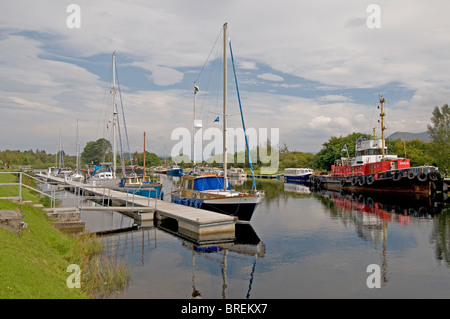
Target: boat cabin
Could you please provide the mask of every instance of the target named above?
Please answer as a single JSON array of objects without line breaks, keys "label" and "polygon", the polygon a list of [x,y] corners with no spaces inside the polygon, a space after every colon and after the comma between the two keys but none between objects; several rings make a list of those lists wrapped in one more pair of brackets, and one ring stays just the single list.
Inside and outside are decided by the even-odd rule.
[{"label": "boat cabin", "polygon": [[287,176],[302,176],[308,174],[312,174],[313,172],[313,170],[309,168],[288,168],[284,169],[284,175]]},{"label": "boat cabin", "polygon": [[368,175],[390,170],[409,168],[410,166],[410,159],[404,158],[400,158],[396,155],[388,155],[386,145],[384,154],[383,158],[382,145],[382,139],[368,139],[364,135],[355,142],[355,158],[343,157],[340,159],[335,161],[335,165],[332,165],[332,175],[342,177],[360,175]]}]

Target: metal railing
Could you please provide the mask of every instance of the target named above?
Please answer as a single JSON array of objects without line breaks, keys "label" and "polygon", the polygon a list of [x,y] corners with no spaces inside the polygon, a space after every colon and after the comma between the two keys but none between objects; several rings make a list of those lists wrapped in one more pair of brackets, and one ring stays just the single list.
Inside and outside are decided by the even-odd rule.
[{"label": "metal railing", "polygon": [[17,174],[18,176],[19,181],[17,182],[4,183],[0,183],[0,186],[19,186],[18,189],[18,196],[16,197],[0,197],[0,199],[9,199],[16,198],[20,201],[24,200],[23,199],[22,192],[22,187],[24,187],[36,192],[44,196],[46,196],[50,198],[50,205],[52,209],[56,204],[56,201],[54,196],[48,194],[36,188],[30,186],[24,183],[23,182],[23,177],[24,175],[30,178],[39,182],[41,182],[41,180],[35,177],[23,172],[0,172],[0,174]]},{"label": "metal railing", "polygon": [[[114,198],[111,194],[112,190],[120,191],[126,194],[125,198],[122,200],[126,203],[124,207],[131,207],[133,211],[135,207],[138,211],[140,206],[135,206],[136,195],[142,188],[142,186],[132,190],[127,189],[124,187],[116,187],[113,189],[105,187],[86,184],[82,186],[72,185],[65,181],[61,183],[57,181],[50,182],[42,180],[49,177],[45,175],[42,175],[35,177],[23,172],[0,172],[0,174],[14,174],[18,175],[18,182],[0,183],[0,187],[5,186],[18,186],[18,196],[6,197],[0,197],[0,199],[17,199],[21,202],[23,200],[22,187],[24,187],[50,198],[50,208],[55,209],[57,205],[57,201],[59,197],[56,192],[62,189],[73,188],[72,193],[73,191],[74,196],[64,197],[69,199],[73,197],[74,203],[74,207],[78,210],[88,210],[90,206],[83,206],[83,203],[90,201],[101,201],[102,205],[109,208]],[[52,187],[50,194],[46,192],[28,185],[23,182],[23,176],[29,177],[39,183],[43,183],[52,186],[59,186],[62,188]],[[96,193],[101,195],[86,195],[86,191],[94,192],[94,188]],[[146,187],[150,192],[158,190],[154,187]],[[157,210],[157,198],[154,198],[154,209]],[[147,207],[150,207],[151,196],[148,196]],[[97,189],[102,189],[102,191],[98,191]]]}]

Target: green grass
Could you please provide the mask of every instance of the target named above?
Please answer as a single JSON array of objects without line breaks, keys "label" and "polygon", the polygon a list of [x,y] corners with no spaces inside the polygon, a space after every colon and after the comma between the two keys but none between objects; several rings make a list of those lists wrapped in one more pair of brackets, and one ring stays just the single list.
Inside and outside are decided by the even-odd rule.
[{"label": "green grass", "polygon": [[[130,276],[128,268],[124,265],[109,259],[102,255],[103,246],[96,236],[88,234],[76,235],[70,235],[54,228],[45,211],[30,204],[25,204],[3,199],[0,199],[0,210],[6,210],[17,209],[22,211],[27,227],[21,229],[20,236],[11,231],[0,228],[0,299],[81,299],[104,296],[119,291],[128,284]],[[81,289],[67,287],[67,279],[74,272],[67,272],[67,267],[71,264],[78,264],[81,269]],[[18,196],[18,186],[0,186],[0,197]],[[23,200],[31,200],[36,203],[40,203],[40,196],[24,187],[22,190]],[[0,183],[17,182],[17,175],[9,174],[0,174]]]},{"label": "green grass", "polygon": [[44,298],[89,298],[81,289],[69,289],[66,283],[67,277],[71,274],[66,271],[68,265],[76,261],[74,250],[75,242],[58,230],[54,228],[43,211],[30,205],[24,205],[5,200],[0,200],[0,209],[20,209],[25,216],[23,220],[29,227],[22,228],[20,237],[8,230],[0,229],[0,299],[13,298],[35,299]]}]

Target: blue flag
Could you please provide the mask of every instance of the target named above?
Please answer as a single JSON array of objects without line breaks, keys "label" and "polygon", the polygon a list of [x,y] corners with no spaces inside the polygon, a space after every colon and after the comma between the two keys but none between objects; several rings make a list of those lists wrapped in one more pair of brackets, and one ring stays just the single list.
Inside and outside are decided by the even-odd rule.
[{"label": "blue flag", "polygon": [[215,122],[219,122],[219,116],[217,116],[217,118],[213,121]]}]

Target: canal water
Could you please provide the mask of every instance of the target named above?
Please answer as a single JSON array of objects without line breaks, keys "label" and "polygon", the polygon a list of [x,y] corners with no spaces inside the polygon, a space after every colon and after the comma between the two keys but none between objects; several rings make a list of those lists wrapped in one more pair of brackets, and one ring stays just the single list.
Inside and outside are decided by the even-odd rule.
[{"label": "canal water", "polygon": [[[421,201],[398,197],[371,198],[356,194],[334,193],[314,190],[302,184],[286,184],[278,180],[257,180],[257,188],[265,190],[266,198],[256,209],[250,224],[237,225],[235,242],[231,243],[202,246],[152,225],[132,230],[102,236],[105,246],[105,253],[125,262],[130,267],[131,279],[128,288],[108,298],[133,298],[280,299],[313,298],[450,298],[450,213],[447,202]],[[85,212],[81,214],[86,223],[86,228],[93,232],[132,227],[134,223],[132,219],[119,213],[105,212]],[[165,200],[170,200],[169,192],[177,181],[165,176],[164,185]]]}]

